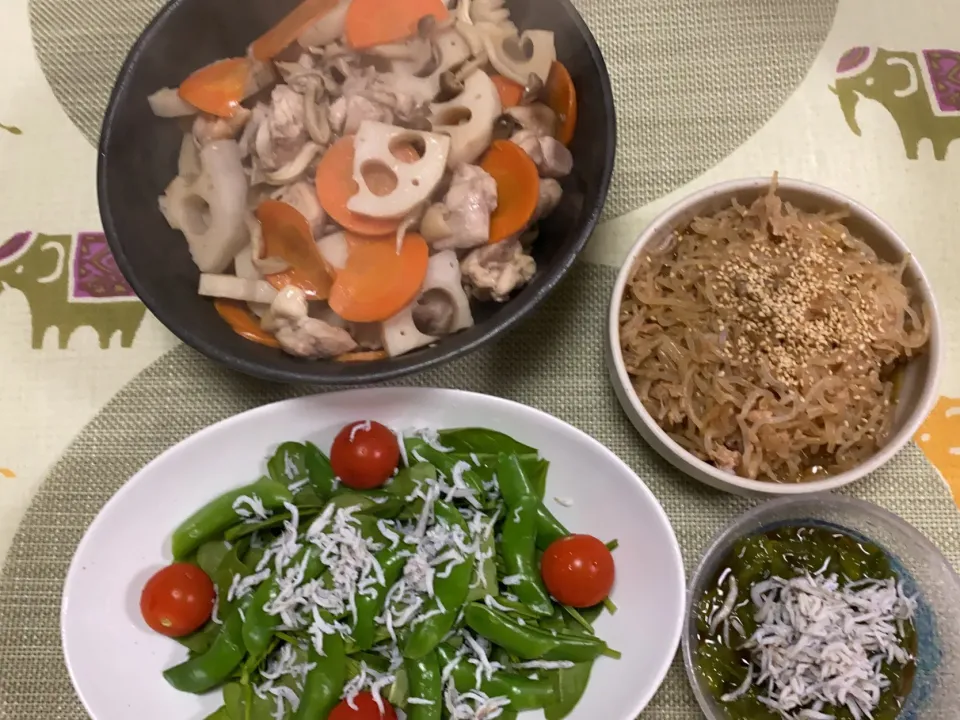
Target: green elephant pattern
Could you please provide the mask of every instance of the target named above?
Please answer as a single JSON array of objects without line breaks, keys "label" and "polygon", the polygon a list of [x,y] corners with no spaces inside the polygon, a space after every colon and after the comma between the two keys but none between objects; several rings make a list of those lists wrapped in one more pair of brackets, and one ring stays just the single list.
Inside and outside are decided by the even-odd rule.
[{"label": "green elephant pattern", "polygon": [[57,328],[59,348],[66,349],[73,332],[82,327],[91,327],[96,331],[101,349],[108,349],[113,336],[119,332],[121,347],[131,347],[145,315],[145,309],[121,274],[102,233],[85,232],[74,235],[48,235],[23,232],[15,235],[0,246],[0,294],[7,289],[20,290],[27,299],[31,315],[33,349],[42,349],[45,333],[51,328]]},{"label": "green elephant pattern", "polygon": [[908,159],[918,159],[921,140],[930,140],[936,160],[945,161],[951,142],[960,138],[960,52],[951,50],[891,51],[880,48],[857,47],[849,50],[842,56],[837,67],[835,86],[830,88],[838,97],[846,122],[856,135],[862,135],[856,119],[856,107],[861,97],[881,103],[896,121]]}]

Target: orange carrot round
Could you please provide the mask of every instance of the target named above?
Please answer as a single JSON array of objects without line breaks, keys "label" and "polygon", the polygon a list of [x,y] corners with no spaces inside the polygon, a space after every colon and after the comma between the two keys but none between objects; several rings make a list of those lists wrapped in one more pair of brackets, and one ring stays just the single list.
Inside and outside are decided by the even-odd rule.
[{"label": "orange carrot round", "polygon": [[402,219],[389,219],[373,218],[353,212],[346,207],[349,199],[359,192],[359,187],[353,177],[354,151],[354,136],[344,136],[327,150],[317,168],[316,179],[317,194],[322,207],[332,219],[347,230],[363,235],[376,236],[386,235],[395,232]]},{"label": "orange carrot round", "polygon": [[348,43],[355,49],[365,49],[378,45],[399,42],[417,33],[419,20],[427,16],[433,16],[437,22],[445,22],[450,15],[442,0],[353,0],[347,12],[345,23],[345,33]]},{"label": "orange carrot round", "polygon": [[262,226],[264,257],[278,257],[287,262],[290,267],[286,270],[265,276],[266,280],[277,289],[292,285],[302,289],[310,299],[325,299],[329,296],[332,280],[315,242],[308,222],[304,216],[289,204],[275,200],[264,200],[257,208],[255,213]]},{"label": "orange carrot round", "polygon": [[491,216],[489,242],[494,243],[503,240],[523,230],[529,222],[537,206],[539,195],[539,174],[536,166],[526,152],[513,142],[502,140],[498,140],[493,142],[479,165],[493,177],[497,184],[497,207]]},{"label": "orange carrot round", "polygon": [[219,117],[230,118],[236,113],[245,94],[250,74],[250,67],[246,58],[231,58],[218,61],[197,70],[182,82],[178,90],[179,96],[185,101],[202,111]]},{"label": "orange carrot round", "polygon": [[271,59],[279,54],[294,42],[304,30],[316,23],[321,17],[329,12],[338,4],[338,0],[305,0],[278,23],[251,44],[250,53],[255,59],[263,61]]},{"label": "orange carrot round", "polygon": [[513,107],[519,105],[523,96],[524,88],[514,80],[498,74],[490,76],[500,97],[502,106],[505,108]]},{"label": "orange carrot round", "polygon": [[372,238],[348,234],[349,254],[346,266],[337,274],[329,298],[329,306],[343,319],[353,322],[379,322],[394,316],[417,297],[427,271],[429,251],[425,240],[418,234],[407,234],[398,254],[395,236]]},{"label": "orange carrot round", "polygon": [[238,301],[218,298],[214,300],[214,307],[218,313],[239,336],[268,347],[279,348],[280,344],[274,336],[262,329],[258,320],[242,302]]},{"label": "orange carrot round", "polygon": [[549,107],[557,114],[560,124],[555,138],[567,146],[573,138],[577,122],[577,99],[576,90],[568,71],[561,62],[553,61],[546,85],[546,94]]}]

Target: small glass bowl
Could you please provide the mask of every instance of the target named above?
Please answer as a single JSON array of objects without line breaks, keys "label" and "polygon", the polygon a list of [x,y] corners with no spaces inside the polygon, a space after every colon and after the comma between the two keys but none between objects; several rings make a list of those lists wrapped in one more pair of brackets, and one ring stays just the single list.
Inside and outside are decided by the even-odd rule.
[{"label": "small glass bowl", "polygon": [[857,499],[824,493],[815,495],[777,499],[760,505],[737,518],[713,540],[693,574],[688,591],[685,627],[682,636],[684,662],[689,681],[705,716],[710,720],[735,720],[713,696],[696,669],[697,634],[695,612],[696,603],[716,576],[721,563],[735,542],[742,537],[770,531],[786,525],[824,526],[871,541],[888,554],[908,593],[918,595],[919,607],[915,621],[918,632],[917,664],[915,679],[898,720],[956,720],[960,715],[960,578],[940,551],[916,529],[897,516],[873,504]]}]

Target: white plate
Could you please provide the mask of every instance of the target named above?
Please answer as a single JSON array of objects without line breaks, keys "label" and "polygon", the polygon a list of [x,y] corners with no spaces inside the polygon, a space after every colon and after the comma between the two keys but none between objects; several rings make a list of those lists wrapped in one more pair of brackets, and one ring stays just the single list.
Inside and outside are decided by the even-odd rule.
[{"label": "white plate", "polygon": [[[399,428],[483,426],[500,430],[537,449],[551,462],[547,492],[547,505],[568,528],[607,540],[618,539],[616,584],[612,597],[621,609],[614,615],[605,614],[596,622],[597,633],[624,654],[619,662],[602,657],[595,666],[587,692],[570,720],[632,720],[649,702],[665,675],[678,646],[683,617],[685,582],[679,547],[666,515],[649,489],[622,461],[590,436],[545,413],[503,399],[453,390],[425,389],[371,389],[306,397],[259,408],[221,422],[176,445],[141,470],[106,504],[81,541],[66,578],[62,610],[62,638],[67,668],[80,698],[93,720],[199,720],[220,706],[219,692],[200,698],[176,691],[164,681],[161,671],[187,657],[180,645],[149,630],[139,614],[139,594],[147,578],[171,560],[169,545],[171,531],[197,508],[223,492],[256,479],[264,470],[264,459],[281,441],[310,439],[327,450],[337,431],[349,421],[371,418]],[[560,506],[554,497],[572,498],[573,507]],[[524,720],[542,717],[538,712],[523,714]]]}]

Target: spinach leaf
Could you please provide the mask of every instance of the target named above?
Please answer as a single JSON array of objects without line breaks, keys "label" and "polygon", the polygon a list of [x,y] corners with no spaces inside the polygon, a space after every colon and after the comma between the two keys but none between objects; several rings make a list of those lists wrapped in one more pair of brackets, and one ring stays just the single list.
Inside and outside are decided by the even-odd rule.
[{"label": "spinach leaf", "polygon": [[286,486],[296,484],[309,478],[306,461],[306,447],[302,444],[294,442],[286,442],[281,444],[267,463],[268,472],[272,479]]},{"label": "spinach leaf", "polygon": [[440,430],[439,435],[440,441],[443,446],[450,448],[452,452],[465,454],[474,453],[478,455],[487,454],[495,456],[501,453],[538,457],[539,453],[535,448],[523,444],[503,433],[494,430],[483,428],[463,428],[459,429]]},{"label": "spinach leaf", "polygon": [[176,641],[190,652],[191,656],[201,654],[205,652],[210,648],[222,627],[211,620],[206,623],[202,628],[187,636],[176,638]]},{"label": "spinach leaf", "polygon": [[217,540],[204,543],[198,549],[196,555],[196,563],[208,576],[212,577],[231,548],[230,544],[221,540]]}]

